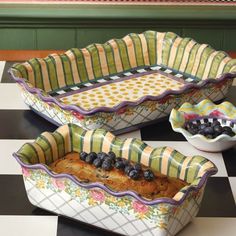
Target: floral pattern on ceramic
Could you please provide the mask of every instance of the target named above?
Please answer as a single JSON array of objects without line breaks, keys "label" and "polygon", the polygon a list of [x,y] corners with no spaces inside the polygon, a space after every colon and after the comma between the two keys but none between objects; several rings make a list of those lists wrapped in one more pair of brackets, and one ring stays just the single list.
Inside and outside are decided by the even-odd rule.
[{"label": "floral pattern on ceramic", "polygon": [[231,137],[227,135],[222,134],[213,139],[208,139],[204,136],[199,134],[195,135],[190,134],[187,130],[184,129],[184,125],[186,122],[193,121],[195,124],[197,120],[203,123],[205,117],[211,121],[215,118],[224,126],[231,126],[234,132],[236,132],[236,109],[234,105],[227,101],[222,103],[218,105],[215,104],[211,101],[206,99],[195,105],[188,103],[184,103],[178,110],[174,109],[171,112],[169,120],[172,126],[173,130],[177,132],[182,133],[187,140],[194,146],[199,149],[204,151],[215,152],[219,152],[230,148],[236,144],[236,136]]},{"label": "floral pattern on ceramic", "polygon": [[[206,44],[199,44],[190,38],[182,38],[171,32],[163,33],[152,31],[147,31],[141,34],[130,34],[121,39],[114,39],[104,44],[94,44],[82,49],[72,49],[60,55],[52,54],[45,58],[35,58],[13,66],[9,71],[11,76],[24,90],[25,102],[35,111],[57,125],[73,122],[86,129],[102,128],[119,133],[129,130],[138,126],[142,126],[160,118],[168,116],[172,108],[177,108],[186,101],[196,103],[205,98],[215,101],[224,98],[236,74],[236,60],[231,58],[223,52],[216,51]],[[148,89],[153,86],[158,88],[147,93],[139,94],[145,86],[138,91],[139,96],[134,95],[137,90],[132,90],[131,98],[123,94],[121,99],[116,99],[110,94],[109,102],[100,103],[93,89],[116,85],[131,81],[137,77],[139,72],[144,74],[140,83],[149,79],[144,76],[152,76],[157,72],[166,78],[156,87],[156,80]],[[59,98],[67,93],[81,92],[85,93],[90,87],[92,91],[85,96],[85,103],[80,105],[81,99],[70,98],[64,101]],[[181,83],[177,90],[170,85],[161,93],[156,92],[164,84],[166,86],[170,78]],[[150,109],[142,109],[146,103],[152,105]],[[130,77],[123,79],[124,75]],[[131,91],[128,87],[126,93]],[[167,102],[169,97],[173,98]]]},{"label": "floral pattern on ceramic", "polygon": [[[101,227],[116,232],[127,235],[134,235],[141,234],[145,235],[152,234],[160,236],[174,235],[186,225],[198,212],[207,179],[210,175],[214,174],[217,170],[213,163],[203,157],[199,156],[187,157],[169,147],[153,148],[144,143],[140,140],[134,139],[128,139],[122,140],[116,137],[107,131],[100,129],[90,131],[86,131],[74,124],[70,124],[59,127],[54,133],[44,132],[32,143],[25,143],[14,156],[22,168],[25,186],[29,200],[32,204],[47,210]],[[151,201],[142,197],[131,191],[116,192],[99,183],[85,183],[81,182],[74,176],[67,174],[55,174],[47,165],[73,151],[77,152],[82,150],[88,152],[92,151],[97,152],[103,151],[104,152],[113,151],[118,155],[135,162],[139,162],[169,176],[179,178],[186,181],[190,184],[179,191],[172,199],[168,198],[163,198],[155,199]],[[175,163],[179,163],[180,168],[175,168]]]},{"label": "floral pattern on ceramic", "polygon": [[[51,177],[41,170],[31,170],[23,167],[22,170],[26,188],[31,203],[48,210],[61,214],[65,214],[62,209],[61,205],[65,204],[65,202],[61,202],[54,196],[60,195],[60,200],[66,198],[66,203],[72,208],[70,212],[66,212],[66,216],[72,217],[81,221],[80,212],[74,216],[73,215],[77,210],[76,206],[80,204],[89,209],[90,214],[94,217],[98,218],[99,213],[98,208],[106,209],[106,211],[102,210],[103,214],[100,219],[105,222],[103,228],[111,230],[109,223],[110,214],[112,215],[112,219],[116,219],[116,223],[112,222],[117,226],[115,232],[121,233],[125,235],[136,235],[141,233],[144,235],[149,233],[157,235],[174,235],[176,230],[178,230],[196,215],[198,211],[204,188],[202,190],[190,195],[184,202],[182,206],[175,206],[164,203],[157,204],[155,207],[146,205],[131,197],[124,197],[120,198],[112,196],[104,191],[96,188],[87,190],[78,186],[68,179],[59,179]],[[125,224],[130,224],[130,226],[123,228],[121,223],[118,221],[123,221],[125,219]],[[36,186],[37,190],[37,193],[41,192],[40,196],[31,193],[36,190],[31,186]],[[140,231],[138,224],[143,224],[143,220],[145,223],[145,227]],[[133,217],[132,223],[127,222],[127,218],[125,217]],[[46,195],[46,199],[42,199],[42,195]],[[53,204],[47,204],[51,201]],[[135,230],[132,228],[134,227],[138,228]],[[48,198],[48,194],[52,195]],[[88,219],[87,223],[91,223]]]}]

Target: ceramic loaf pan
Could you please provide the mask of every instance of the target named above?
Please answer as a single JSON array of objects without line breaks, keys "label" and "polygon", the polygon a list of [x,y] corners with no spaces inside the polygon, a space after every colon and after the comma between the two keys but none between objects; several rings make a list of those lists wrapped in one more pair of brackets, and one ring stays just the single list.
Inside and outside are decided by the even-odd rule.
[{"label": "ceramic loaf pan", "polygon": [[190,38],[182,38],[171,32],[163,33],[152,31],[147,31],[141,34],[132,33],[121,39],[113,39],[103,44],[94,44],[82,49],[74,48],[60,55],[52,54],[45,58],[35,58],[20,64],[15,64],[9,71],[11,76],[20,86],[25,103],[36,112],[57,125],[69,123],[75,123],[86,129],[104,128],[115,133],[120,133],[149,124],[161,118],[168,116],[172,108],[177,108],[185,102],[197,103],[205,98],[215,101],[224,98],[236,74],[236,62],[221,51],[216,51],[206,44],[199,44]]},{"label": "ceramic loaf pan", "polygon": [[[109,230],[126,235],[142,235],[169,236],[174,235],[184,227],[198,212],[207,179],[210,175],[214,174],[218,171],[212,162],[200,156],[187,157],[169,147],[153,148],[139,140],[135,139],[120,140],[110,133],[102,129],[98,129],[93,131],[86,131],[74,124],[69,124],[60,127],[53,133],[45,132],[38,137],[35,142],[24,144],[14,156],[22,168],[26,191],[30,202],[35,206],[81,221]],[[71,151],[102,152],[114,151],[116,155],[149,166],[162,173],[172,177],[177,177],[188,182],[190,185],[180,190],[172,199],[168,198],[160,198],[150,201],[139,196],[134,192],[130,191],[120,192],[115,192],[100,183],[83,183],[71,175],[67,174],[57,174],[51,171],[47,165],[62,157]]]}]

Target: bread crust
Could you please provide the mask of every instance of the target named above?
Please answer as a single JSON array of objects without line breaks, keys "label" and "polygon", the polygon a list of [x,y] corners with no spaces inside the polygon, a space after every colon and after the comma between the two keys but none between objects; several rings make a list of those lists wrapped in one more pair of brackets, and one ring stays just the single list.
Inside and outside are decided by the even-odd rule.
[{"label": "bread crust", "polygon": [[[106,171],[101,168],[97,168],[93,165],[80,160],[79,153],[69,153],[64,157],[52,163],[50,166],[52,170],[57,173],[62,173],[71,174],[77,177],[80,181],[87,182],[100,182],[102,183],[114,191],[122,191],[131,190],[135,192],[139,195],[145,198],[152,200],[156,198],[165,197],[171,198],[183,187],[188,184],[180,179],[168,177],[159,173],[160,172],[153,171],[155,176],[154,180],[150,181],[145,180],[143,177],[137,180],[134,180],[130,178],[121,170],[114,168],[110,171]],[[148,168],[142,165],[142,167],[144,170]]]}]

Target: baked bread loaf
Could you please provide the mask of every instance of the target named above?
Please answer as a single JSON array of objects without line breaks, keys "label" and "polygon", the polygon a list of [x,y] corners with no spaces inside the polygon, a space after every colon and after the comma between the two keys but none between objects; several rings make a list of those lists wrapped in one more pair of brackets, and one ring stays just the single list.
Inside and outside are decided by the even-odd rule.
[{"label": "baked bread loaf", "polygon": [[[182,188],[187,185],[187,183],[179,179],[167,177],[155,171],[151,171],[154,175],[152,179],[145,179],[144,176],[140,176],[139,178],[133,179],[125,174],[124,170],[116,168],[115,167],[110,170],[104,170],[104,168],[100,167],[97,168],[94,164],[81,160],[79,153],[69,153],[64,157],[52,163],[50,166],[52,170],[57,173],[64,173],[71,174],[77,177],[80,181],[87,182],[100,182],[102,183],[114,191],[123,191],[130,190],[134,191],[141,196],[148,199],[152,200],[156,198],[162,197],[166,197],[171,198]],[[142,170],[145,172],[146,167],[142,165]]]}]

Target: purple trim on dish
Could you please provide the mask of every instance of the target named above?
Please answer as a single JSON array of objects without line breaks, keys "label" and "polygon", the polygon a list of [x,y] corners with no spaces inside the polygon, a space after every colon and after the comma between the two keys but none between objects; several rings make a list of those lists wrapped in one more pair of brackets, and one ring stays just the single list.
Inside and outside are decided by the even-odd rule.
[{"label": "purple trim on dish", "polygon": [[47,102],[51,102],[56,104],[61,108],[65,110],[71,111],[75,111],[83,115],[93,115],[94,113],[101,112],[115,112],[124,107],[129,105],[130,106],[136,106],[143,102],[147,100],[157,101],[169,95],[177,95],[181,94],[185,92],[189,89],[199,89],[209,83],[213,83],[216,84],[221,82],[224,80],[228,79],[232,79],[236,77],[236,72],[234,73],[226,73],[222,75],[217,79],[209,79],[203,80],[200,84],[188,83],[190,84],[185,84],[183,88],[177,91],[170,90],[166,90],[163,94],[157,96],[153,96],[149,95],[143,97],[139,100],[135,102],[124,101],[120,103],[120,104],[116,106],[111,108],[107,107],[100,107],[89,110],[88,111],[74,105],[65,105],[61,103],[55,98],[48,96],[47,97],[42,94],[42,90],[37,88],[31,88],[27,85],[26,81],[22,78],[17,78],[19,77],[14,76],[13,71],[9,68],[8,72],[13,79],[23,87],[27,91],[34,94],[37,94],[42,101]]},{"label": "purple trim on dish", "polygon": [[112,84],[124,81],[135,78],[138,78],[147,75],[158,74],[162,75],[179,82],[183,84],[187,83],[182,79],[174,76],[163,71],[158,70],[155,70],[151,71],[135,74],[128,76],[122,77],[122,78],[109,81],[96,84],[87,87],[72,91],[61,94],[53,97],[60,98],[58,99],[65,97],[72,96],[70,95],[76,94],[96,88],[109,84]]},{"label": "purple trim on dish", "polygon": [[57,126],[60,126],[64,123],[59,123],[53,119],[52,119],[44,114],[38,111],[34,108],[31,106],[29,106],[30,109],[38,115],[42,117],[53,124]]},{"label": "purple trim on dish", "polygon": [[89,183],[85,184],[79,181],[78,180],[77,178],[72,175],[68,174],[55,174],[47,168],[47,166],[43,164],[35,164],[31,165],[23,163],[20,159],[20,157],[16,154],[18,153],[13,153],[13,156],[20,165],[26,168],[33,169],[41,169],[45,171],[48,175],[54,178],[65,178],[69,179],[77,185],[86,189],[97,188],[99,188],[112,195],[113,196],[117,197],[130,196],[134,197],[135,199],[146,205],[150,205],[151,206],[156,204],[165,203],[177,206],[182,204],[183,202],[190,193],[190,192],[194,191],[198,191],[206,182],[208,177],[217,173],[217,167],[211,168],[205,172],[197,186],[191,186],[187,189],[182,198],[178,201],[174,200],[170,198],[159,198],[154,200],[148,201],[141,197],[136,193],[132,191],[115,192],[113,191],[103,184],[97,182],[89,184]]},{"label": "purple trim on dish", "polygon": [[[171,74],[164,72],[166,71],[157,70],[158,73],[174,80],[183,84],[184,84],[188,83],[183,79],[175,76]],[[184,74],[180,72],[178,73],[184,76]]]}]

